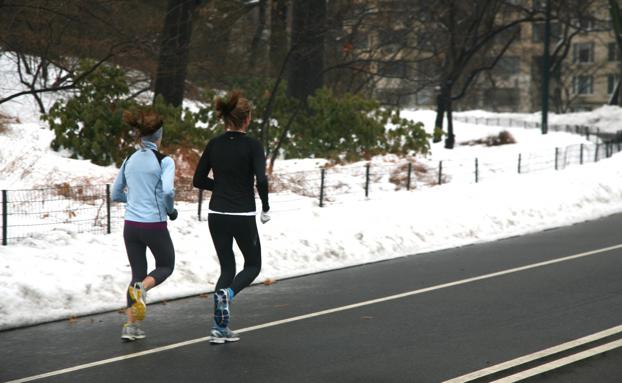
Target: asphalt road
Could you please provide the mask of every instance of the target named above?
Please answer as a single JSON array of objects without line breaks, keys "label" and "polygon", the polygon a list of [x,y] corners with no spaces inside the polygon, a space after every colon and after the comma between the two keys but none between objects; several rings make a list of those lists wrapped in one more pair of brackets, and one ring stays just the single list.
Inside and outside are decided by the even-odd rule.
[{"label": "asphalt road", "polygon": [[[599,220],[505,240],[396,259],[384,262],[280,281],[270,286],[256,285],[239,294],[232,308],[232,328],[241,330],[241,342],[215,346],[204,341],[210,327],[211,295],[150,305],[144,327],[149,337],[141,341],[123,344],[119,338],[123,315],[109,313],[8,331],[0,332],[0,383],[52,372],[51,376],[20,381],[53,382],[363,382],[441,382],[605,330],[622,324],[622,253],[621,214]],[[622,382],[622,347],[525,379],[529,382]],[[480,382],[494,380],[622,338],[622,331],[598,342],[476,380]]]}]

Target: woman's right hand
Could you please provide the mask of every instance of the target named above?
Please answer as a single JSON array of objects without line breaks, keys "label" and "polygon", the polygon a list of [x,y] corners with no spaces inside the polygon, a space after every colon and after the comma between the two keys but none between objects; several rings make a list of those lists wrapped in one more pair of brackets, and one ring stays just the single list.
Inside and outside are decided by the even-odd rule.
[{"label": "woman's right hand", "polygon": [[260,215],[260,220],[262,223],[263,224],[267,223],[271,218],[267,212],[266,211],[262,211]]},{"label": "woman's right hand", "polygon": [[176,220],[178,216],[178,212],[177,209],[174,209],[173,212],[169,213],[168,214],[169,219],[172,221]]}]

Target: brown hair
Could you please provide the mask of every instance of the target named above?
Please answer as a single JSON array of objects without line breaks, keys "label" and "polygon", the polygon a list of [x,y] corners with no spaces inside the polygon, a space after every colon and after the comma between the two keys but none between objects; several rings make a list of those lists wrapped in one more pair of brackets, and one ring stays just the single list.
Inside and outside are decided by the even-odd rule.
[{"label": "brown hair", "polygon": [[163,118],[161,115],[151,108],[142,108],[144,109],[130,110],[125,110],[123,113],[123,122],[132,127],[137,129],[141,137],[150,135],[156,132],[163,124]]},{"label": "brown hair", "polygon": [[234,90],[228,94],[225,98],[221,97],[215,97],[214,102],[217,117],[223,119],[226,127],[234,128],[238,130],[242,128],[245,120],[247,119],[251,112],[251,106],[248,100],[242,96],[240,90]]}]

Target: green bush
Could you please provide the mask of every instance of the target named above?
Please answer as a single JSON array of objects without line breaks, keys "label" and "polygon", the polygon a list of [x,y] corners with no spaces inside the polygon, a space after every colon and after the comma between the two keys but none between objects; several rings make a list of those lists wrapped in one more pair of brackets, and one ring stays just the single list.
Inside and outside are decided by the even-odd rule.
[{"label": "green bush", "polygon": [[[354,161],[380,154],[391,153],[402,155],[429,152],[429,136],[420,124],[401,118],[398,111],[382,108],[376,101],[350,94],[337,97],[329,89],[320,89],[309,99],[307,106],[300,106],[298,102],[285,96],[286,83],[282,83],[277,90],[266,134],[269,148],[273,150],[282,136],[284,127],[290,126],[281,150],[287,158],[321,157],[333,160]],[[122,111],[141,106],[134,100],[129,99],[130,91],[123,69],[113,66],[102,66],[78,83],[75,95],[66,100],[58,100],[44,118],[56,135],[51,146],[56,150],[63,148],[70,150],[73,158],[86,158],[99,165],[120,164],[134,149],[139,140],[134,132],[122,122]],[[168,105],[158,97],[153,106],[164,118],[163,152],[171,153],[178,148],[202,149],[210,138],[222,132],[223,128],[213,112],[213,92],[207,92],[203,97],[209,101],[197,112]],[[234,81],[232,88],[241,89],[246,97],[254,104],[254,108],[249,133],[261,140],[262,134],[260,128],[264,112],[275,84],[264,79],[247,78]],[[93,66],[92,62],[84,62],[81,67],[83,71]],[[197,124],[206,124],[208,128],[198,128]]]},{"label": "green bush", "polygon": [[[73,158],[82,158],[89,159],[94,163],[100,165],[108,165],[114,162],[118,164],[129,154],[133,140],[129,130],[122,122],[121,117],[124,109],[131,106],[132,102],[123,100],[129,92],[129,88],[125,80],[124,73],[120,68],[111,66],[102,66],[77,84],[76,94],[66,101],[58,100],[42,118],[49,123],[49,127],[54,131],[55,137],[51,144],[52,148],[56,150],[63,148],[70,150]],[[92,66],[92,62],[84,61],[79,68],[83,71]]]},{"label": "green bush", "polygon": [[[113,66],[102,66],[78,83],[75,95],[66,100],[58,100],[43,118],[56,135],[51,144],[53,149],[58,150],[62,148],[70,150],[73,158],[87,158],[97,165],[109,165],[114,163],[118,166],[135,148],[139,139],[133,130],[122,122],[122,111],[140,106],[135,100],[128,99],[130,92],[124,72],[121,68]],[[213,134],[213,130],[196,127],[197,123],[204,120],[204,114],[196,114],[165,104],[159,97],[154,104],[154,108],[164,117],[163,153],[178,147],[191,147],[202,148]],[[92,67],[93,63],[86,61],[81,64],[82,71]]]},{"label": "green bush", "polygon": [[320,89],[308,101],[308,107],[292,128],[285,150],[286,157],[320,157],[333,160],[352,161],[369,158],[374,155],[391,153],[403,155],[414,153],[428,153],[430,136],[425,132],[422,124],[400,118],[398,111],[383,108],[375,101],[357,95],[347,94],[337,98],[329,89]]}]

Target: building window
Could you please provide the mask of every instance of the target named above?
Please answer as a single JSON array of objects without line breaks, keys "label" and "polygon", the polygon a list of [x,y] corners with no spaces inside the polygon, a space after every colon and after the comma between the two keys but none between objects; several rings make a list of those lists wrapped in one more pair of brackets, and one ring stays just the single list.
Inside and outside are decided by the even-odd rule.
[{"label": "building window", "polygon": [[519,73],[520,65],[520,58],[516,56],[502,56],[495,66],[493,70],[493,74],[499,76],[508,76],[515,75]]},{"label": "building window", "polygon": [[580,95],[588,95],[593,94],[593,76],[573,76],[573,93]]},{"label": "building window", "polygon": [[498,33],[495,39],[498,43],[503,44],[515,36],[515,41],[520,41],[521,39],[521,30],[520,26],[516,25],[513,26],[508,28],[507,28],[502,31]]},{"label": "building window", "polygon": [[619,75],[615,74],[609,74],[607,78],[607,90],[609,95],[612,95],[614,92],[618,82],[619,82]]},{"label": "building window", "polygon": [[[536,43],[540,43],[544,42],[545,23],[533,23],[532,26],[532,41]],[[551,22],[551,41],[555,41],[559,40],[561,31],[559,23],[555,22]]]},{"label": "building window", "polygon": [[504,107],[509,107],[518,105],[520,101],[520,96],[519,89],[515,88],[496,88],[494,89],[489,89],[484,92],[484,99],[487,105],[491,106]]},{"label": "building window", "polygon": [[592,63],[594,60],[594,43],[578,43],[573,45],[573,63]]},{"label": "building window", "polygon": [[577,22],[582,34],[586,34],[591,31],[594,30],[595,25],[595,21],[593,18],[589,17],[584,17],[580,19]]},{"label": "building window", "polygon": [[368,35],[366,32],[358,31],[357,32],[351,35],[351,43],[354,49],[358,49],[360,50],[367,49],[369,48],[369,44]]},{"label": "building window", "polygon": [[406,76],[406,63],[403,61],[389,61],[385,62],[378,63],[378,74],[382,76],[387,77],[402,78]]},{"label": "building window", "polygon": [[395,52],[399,49],[407,46],[408,42],[408,37],[409,31],[405,29],[393,29],[387,28],[381,30],[378,34],[378,45],[386,51],[391,52]]},{"label": "building window", "polygon": [[616,42],[611,42],[609,43],[608,44],[608,61],[612,62],[613,61],[619,61],[620,59],[620,52]]}]

